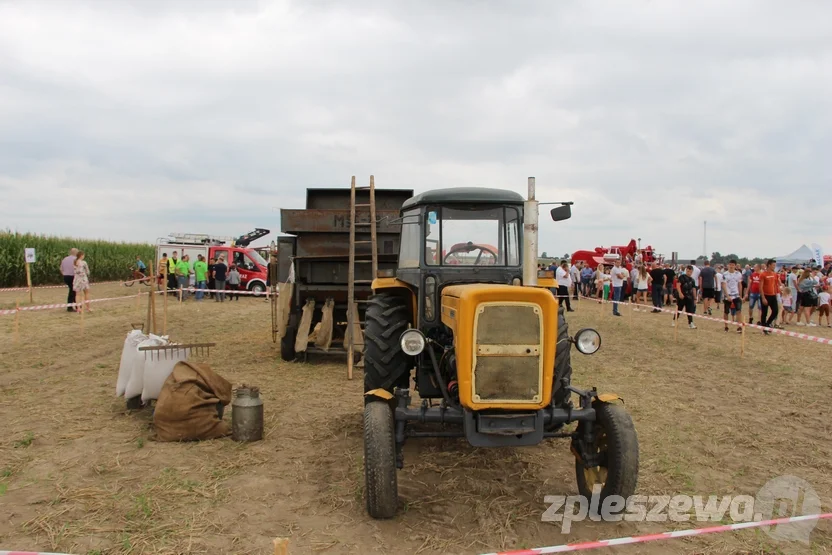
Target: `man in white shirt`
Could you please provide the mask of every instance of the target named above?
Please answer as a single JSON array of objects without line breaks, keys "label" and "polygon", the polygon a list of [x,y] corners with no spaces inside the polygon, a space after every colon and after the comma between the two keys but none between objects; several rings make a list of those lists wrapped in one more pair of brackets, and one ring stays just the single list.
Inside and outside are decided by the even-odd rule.
[{"label": "man in white shirt", "polygon": [[740,323],[740,319],[742,315],[742,299],[744,294],[743,287],[743,274],[737,268],[736,260],[730,260],[728,267],[728,271],[724,273],[721,285],[724,310],[725,331],[730,330],[728,329],[729,313],[732,321],[738,324],[737,331],[739,333],[743,332]]},{"label": "man in white shirt", "polygon": [[613,292],[613,315],[617,316],[621,316],[621,315],[618,309],[618,303],[621,299],[623,285],[629,274],[626,268],[622,268],[620,259],[615,261],[615,265],[611,268],[611,277]]},{"label": "man in white shirt", "polygon": [[569,313],[574,311],[571,307],[570,300],[569,289],[572,284],[572,278],[570,274],[568,262],[564,260],[556,271],[556,278],[558,286],[558,294],[559,302],[566,302],[567,310]]},{"label": "man in white shirt", "polygon": [[693,273],[691,277],[693,278],[696,285],[694,289],[697,298],[695,299],[698,303],[699,298],[700,300],[701,291],[699,287],[699,280],[701,269],[696,265],[696,261],[694,260],[690,262],[693,267]]},{"label": "man in white shirt", "polygon": [[571,287],[573,288],[573,300],[579,300],[578,293],[579,285],[581,281],[580,276],[580,272],[582,263],[579,262],[577,266],[574,262],[571,266],[570,271],[570,276],[572,283]]},{"label": "man in white shirt", "polygon": [[718,304],[722,301],[722,285],[724,281],[724,267],[720,264],[715,267],[716,271],[714,280],[715,284],[715,297],[714,301],[718,308]]}]

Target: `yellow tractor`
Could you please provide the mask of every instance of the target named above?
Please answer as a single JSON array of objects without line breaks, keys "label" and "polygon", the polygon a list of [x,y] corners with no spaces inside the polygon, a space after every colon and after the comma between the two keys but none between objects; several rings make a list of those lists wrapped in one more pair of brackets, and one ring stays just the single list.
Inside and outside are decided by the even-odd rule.
[{"label": "yellow tractor", "polygon": [[[602,342],[597,331],[585,328],[570,336],[551,273],[537,270],[537,234],[539,205],[534,196],[534,178],[530,178],[528,199],[512,191],[478,188],[457,188],[428,191],[410,198],[401,206],[401,239],[397,270],[380,271],[367,304],[364,349],[364,444],[366,509],[373,519],[393,518],[398,508],[397,470],[403,468],[403,444],[410,437],[463,437],[475,447],[508,447],[536,445],[549,438],[570,438],[579,493],[590,498],[595,487],[601,503],[609,495],[629,496],[635,492],[638,470],[638,440],[632,420],[616,395],[580,389],[571,385],[571,346],[586,354],[594,354]],[[571,203],[561,203],[550,211],[555,222],[571,218]],[[420,402],[412,403],[411,382]],[[576,422],[575,431],[568,431],[565,425]]]}]

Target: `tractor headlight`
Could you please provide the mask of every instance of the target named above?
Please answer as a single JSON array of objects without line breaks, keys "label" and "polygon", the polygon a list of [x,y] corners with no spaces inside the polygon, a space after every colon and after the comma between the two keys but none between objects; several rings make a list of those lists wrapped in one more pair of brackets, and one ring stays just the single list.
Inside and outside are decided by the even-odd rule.
[{"label": "tractor headlight", "polygon": [[593,354],[599,350],[601,343],[601,338],[599,333],[595,329],[586,328],[578,331],[572,340],[578,351],[584,354],[589,355]]},{"label": "tractor headlight", "polygon": [[426,343],[426,338],[418,329],[409,329],[402,333],[400,340],[401,347],[405,354],[411,356],[415,356],[419,354],[424,350]]}]

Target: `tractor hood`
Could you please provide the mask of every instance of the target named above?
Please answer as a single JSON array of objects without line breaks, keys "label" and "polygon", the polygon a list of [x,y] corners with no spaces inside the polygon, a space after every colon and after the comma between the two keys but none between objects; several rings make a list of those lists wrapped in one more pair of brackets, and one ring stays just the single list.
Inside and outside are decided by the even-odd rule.
[{"label": "tractor hood", "polygon": [[460,400],[464,407],[474,410],[494,409],[535,410],[547,406],[551,400],[557,331],[558,302],[548,289],[532,287],[488,284],[451,285],[443,289],[441,299],[441,319],[453,332]]}]

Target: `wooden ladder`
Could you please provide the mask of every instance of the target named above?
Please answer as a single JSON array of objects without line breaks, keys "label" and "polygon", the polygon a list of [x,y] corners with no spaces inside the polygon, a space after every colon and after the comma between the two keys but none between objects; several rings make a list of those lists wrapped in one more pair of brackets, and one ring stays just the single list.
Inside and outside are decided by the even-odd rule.
[{"label": "wooden ladder", "polygon": [[[378,259],[374,176],[371,175],[369,187],[357,187],[354,175],[351,181],[349,263],[348,274],[348,301],[347,312],[348,316],[347,343],[347,349],[348,379],[352,380],[356,346],[363,343],[363,323],[359,318],[358,304],[355,297],[355,285],[369,285],[377,274],[378,268]],[[356,280],[356,265],[371,263],[371,280]],[[369,191],[369,203],[356,203],[356,191]],[[370,245],[370,253],[356,254],[356,245]],[[358,219],[363,215],[367,215],[366,221]]]}]

